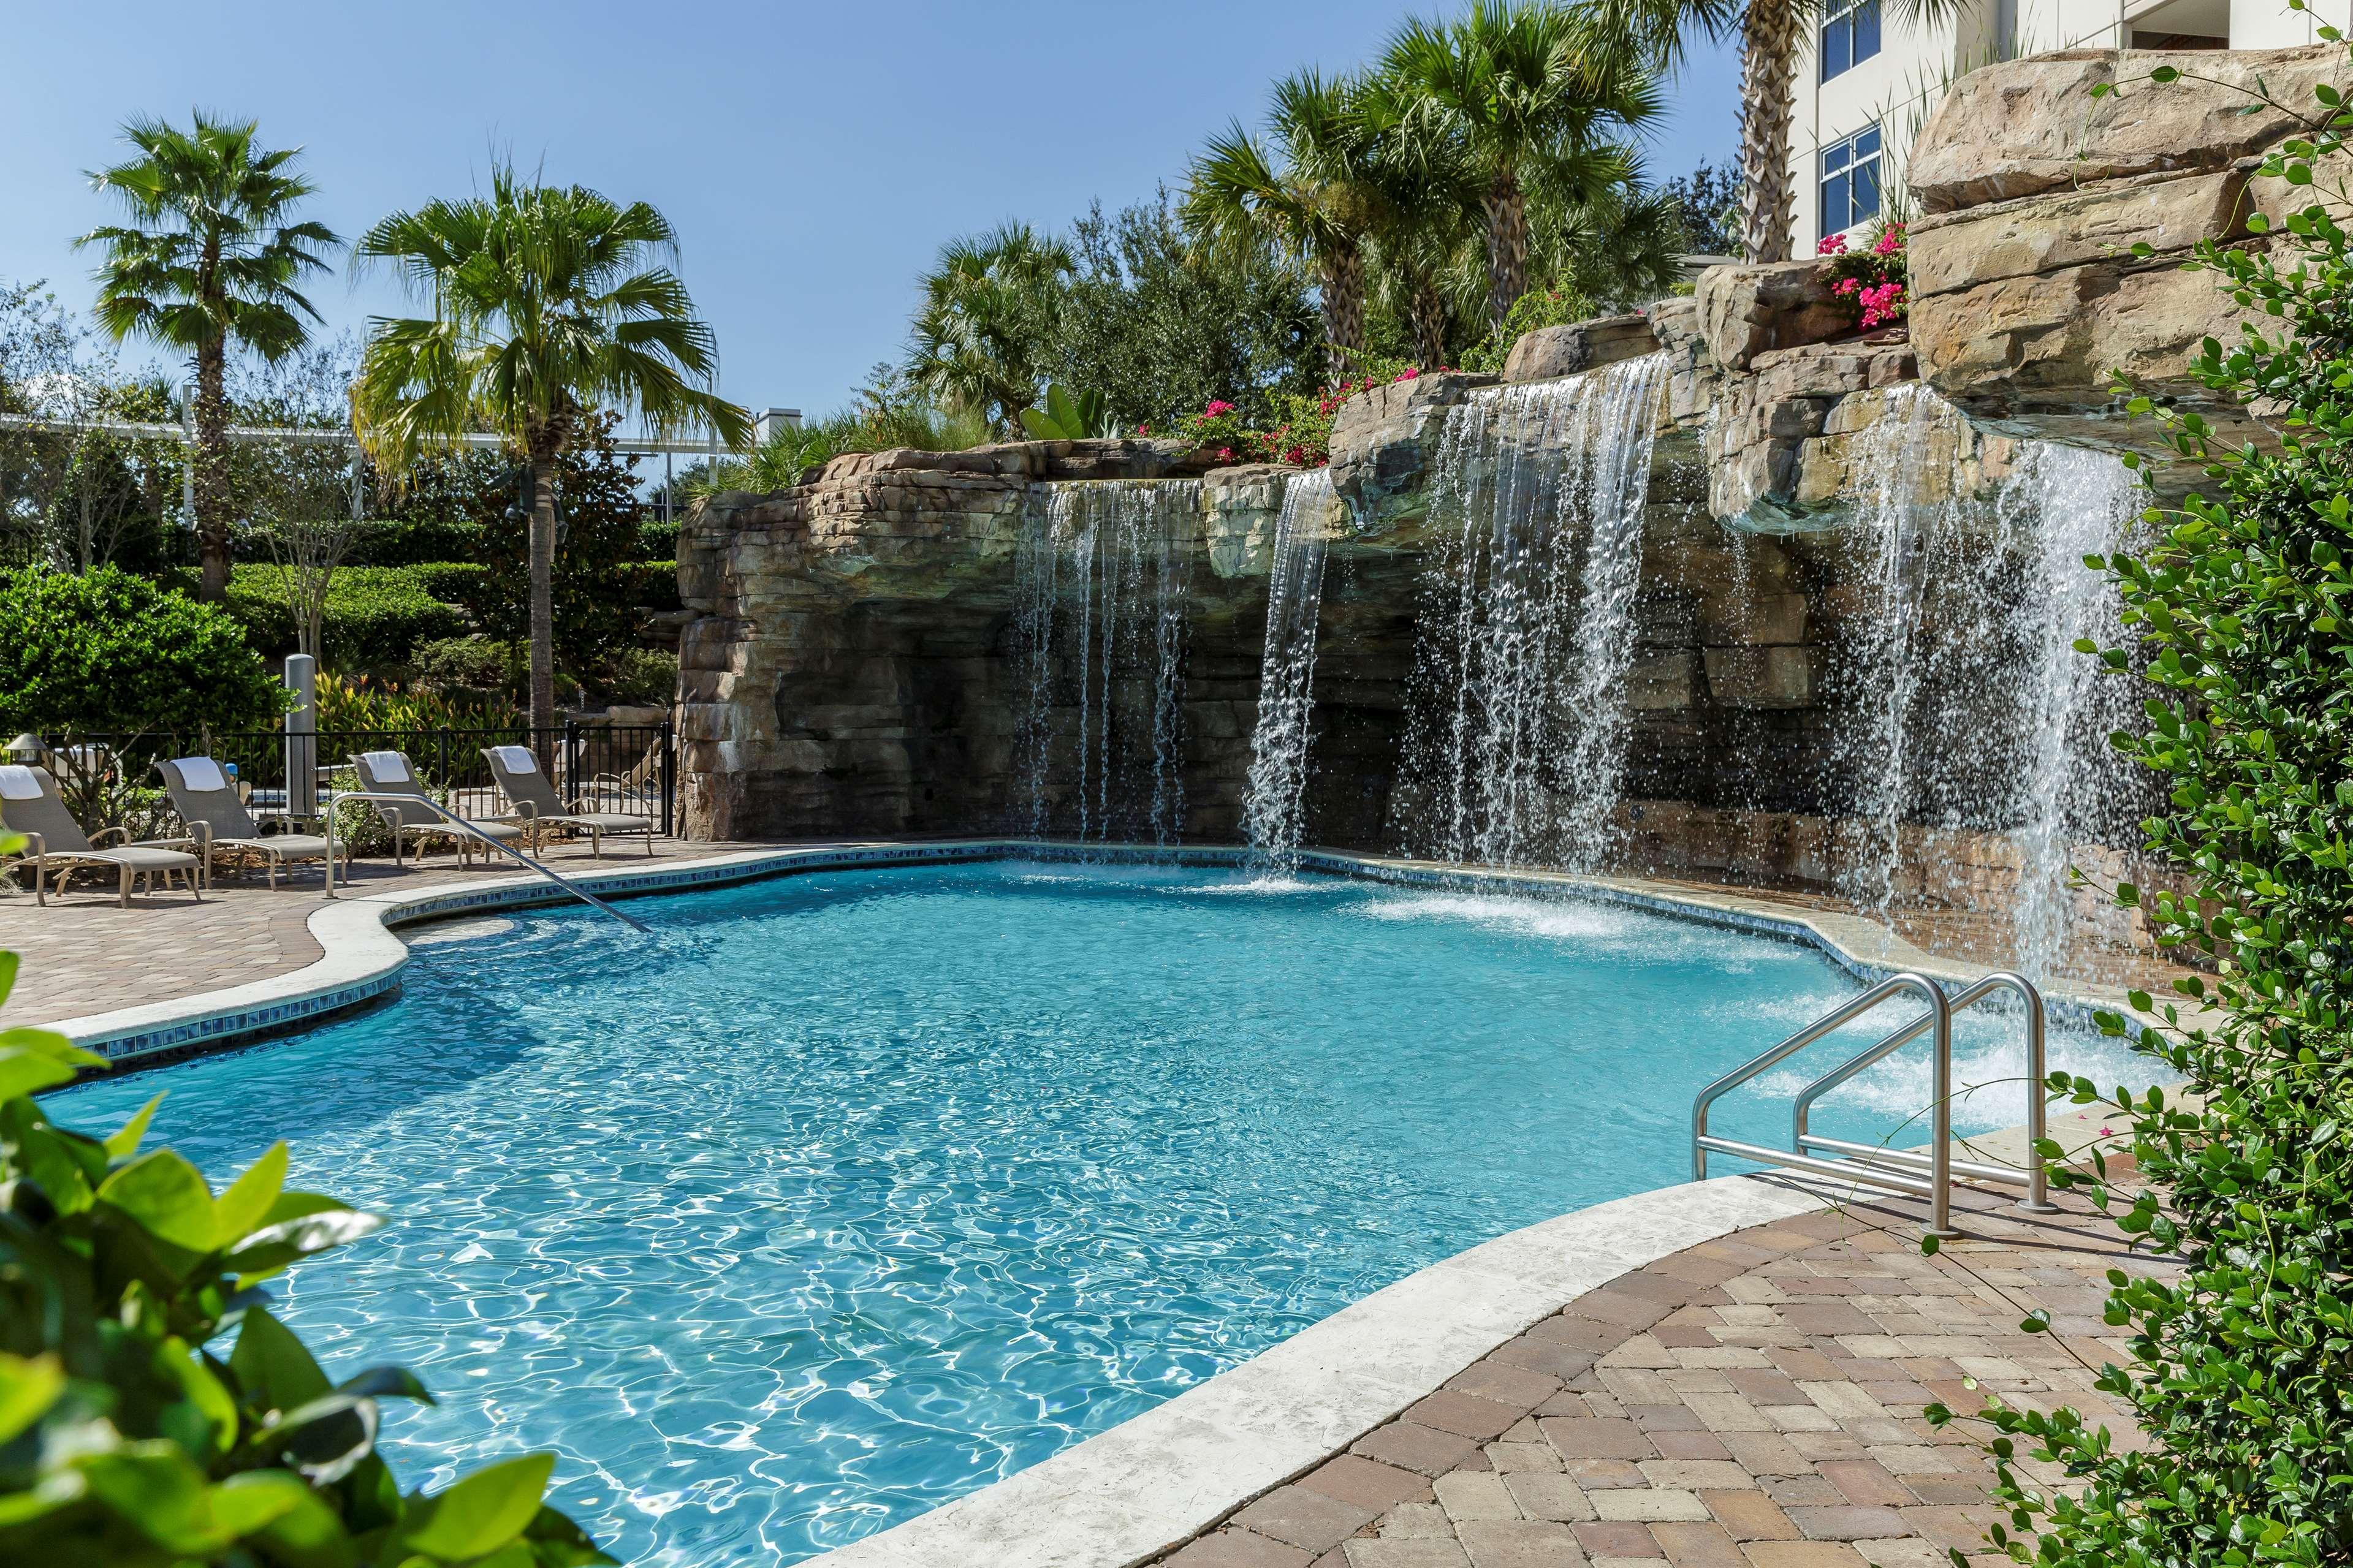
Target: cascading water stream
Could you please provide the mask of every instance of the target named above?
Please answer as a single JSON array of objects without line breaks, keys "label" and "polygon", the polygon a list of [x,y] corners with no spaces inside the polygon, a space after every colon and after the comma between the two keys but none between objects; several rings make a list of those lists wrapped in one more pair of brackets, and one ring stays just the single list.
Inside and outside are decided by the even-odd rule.
[{"label": "cascading water stream", "polygon": [[[2106,454],[2037,443],[2022,445],[1991,499],[1972,497],[1966,458],[1971,443],[1958,413],[1916,384],[1889,390],[1879,419],[1856,438],[1852,458],[1867,601],[1847,642],[1840,752],[1852,784],[1852,828],[1837,878],[1841,893],[1890,921],[1897,905],[1943,906],[1993,916],[1988,940],[2008,946],[2021,971],[2044,982],[2066,971],[2074,923],[2065,869],[2077,845],[2129,841],[2137,784],[2105,737],[2130,719],[2128,685],[2102,679],[2097,661],[2074,650],[2079,638],[2113,645],[2120,606],[2112,590],[2082,560],[2115,547],[2138,509],[2138,489],[2129,471]],[[2005,854],[1974,847],[2008,842]]]},{"label": "cascading water stream", "polygon": [[1328,468],[1316,468],[1292,477],[1285,486],[1273,543],[1260,689],[1243,819],[1245,832],[1253,848],[1277,869],[1295,869],[1303,837],[1314,676],[1329,521],[1335,494]]},{"label": "cascading water stream", "polygon": [[1183,829],[1183,668],[1188,639],[1189,530],[1202,501],[1198,480],[1068,482],[1033,489],[1016,556],[1016,627],[1029,685],[1014,740],[1023,824],[1035,837],[1064,830],[1083,840],[1146,836],[1162,844],[1176,842]]},{"label": "cascading water stream", "polygon": [[1448,413],[1433,479],[1433,538],[1417,644],[1398,829],[1407,849],[1432,858],[1506,865],[1538,859],[1589,870],[1605,861],[1622,778],[1630,717],[1626,693],[1657,410],[1666,382],[1664,355],[1650,355],[1564,380],[1483,389]]},{"label": "cascading water stream", "polygon": [[2105,555],[2127,538],[2146,499],[2133,473],[2111,455],[2040,442],[2027,447],[1997,500],[2007,524],[2031,521],[2034,550],[2029,565],[2031,585],[2021,605],[2042,620],[2032,656],[2022,669],[2027,734],[2019,802],[2022,819],[2013,834],[2021,858],[2019,894],[2013,910],[2013,942],[2021,970],[2042,978],[2061,973],[2070,957],[2073,901],[2066,873],[2078,843],[2126,843],[2137,813],[2135,770],[2108,743],[2110,734],[2131,726],[2137,715],[2129,682],[2104,675],[2099,660],[2076,649],[2082,639],[2107,648],[2122,642],[2121,599],[2105,579],[2084,564],[2085,555]]}]

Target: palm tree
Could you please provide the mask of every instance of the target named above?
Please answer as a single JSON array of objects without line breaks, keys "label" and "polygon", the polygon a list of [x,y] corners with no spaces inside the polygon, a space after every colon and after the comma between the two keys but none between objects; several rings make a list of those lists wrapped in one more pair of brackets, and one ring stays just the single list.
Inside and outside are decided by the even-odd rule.
[{"label": "palm tree", "polygon": [[[1688,36],[1696,31],[1718,40],[1736,36],[1741,39],[1741,240],[1746,258],[1752,262],[1785,261],[1792,254],[1795,196],[1789,174],[1793,87],[1799,56],[1819,12],[1819,0],[1593,0],[1589,20],[1607,48],[1656,60],[1666,70],[1680,67]],[[1916,26],[1951,16],[1955,0],[1893,0],[1894,15]]]},{"label": "palm tree", "polygon": [[934,267],[923,279],[923,301],[915,319],[910,378],[941,405],[986,416],[1001,435],[1020,438],[1019,414],[1035,401],[1066,279],[1076,270],[1072,255],[1061,240],[1039,236],[1028,225],[1010,221],[984,235],[955,237],[942,248]]},{"label": "palm tree", "polygon": [[117,342],[133,333],[192,356],[195,376],[193,491],[200,553],[200,595],[215,601],[225,596],[230,575],[230,497],[226,368],[230,351],[250,351],[274,362],[302,345],[318,313],[296,286],[307,274],[326,269],[317,248],[339,243],[336,236],[317,222],[291,221],[294,209],[315,190],[295,169],[300,149],[263,150],[256,145],[257,122],[216,120],[198,110],[186,131],[144,117],[125,122],[121,133],[138,156],[90,175],[96,188],[117,195],[129,221],[95,228],[76,241],[77,247],[101,246],[107,256],[97,272],[97,320]]},{"label": "palm tree", "polygon": [[601,407],[636,416],[658,436],[709,429],[733,447],[748,437],[749,415],[712,390],[717,354],[711,327],[695,317],[686,287],[659,258],[677,257],[675,231],[645,202],[623,206],[592,189],[530,184],[505,164],[493,169],[489,195],[438,201],[382,219],[356,243],[356,262],[391,267],[431,316],[373,319],[353,395],[355,429],[380,471],[396,476],[472,432],[495,431],[522,454],[530,497],[530,705],[533,728],[544,732],[554,723],[552,584],[556,530],[555,459],[586,433],[587,416]]},{"label": "palm tree", "polygon": [[1387,199],[1379,179],[1377,139],[1363,110],[1364,82],[1347,78],[1327,79],[1309,68],[1276,84],[1268,127],[1282,155],[1282,168],[1238,121],[1193,161],[1181,212],[1184,223],[1208,252],[1231,257],[1268,247],[1310,271],[1316,279],[1334,372],[1345,372],[1349,352],[1363,349],[1366,290],[1363,252],[1385,214]]},{"label": "palm tree", "polygon": [[1609,141],[1611,132],[1640,126],[1659,109],[1655,85],[1636,51],[1616,47],[1563,7],[1521,0],[1475,0],[1469,12],[1451,26],[1409,20],[1391,39],[1379,71],[1413,114],[1456,142],[1475,183],[1486,232],[1489,319],[1497,330],[1529,285],[1529,186],[1540,179],[1576,184],[1580,164],[1595,170],[1623,158]]}]

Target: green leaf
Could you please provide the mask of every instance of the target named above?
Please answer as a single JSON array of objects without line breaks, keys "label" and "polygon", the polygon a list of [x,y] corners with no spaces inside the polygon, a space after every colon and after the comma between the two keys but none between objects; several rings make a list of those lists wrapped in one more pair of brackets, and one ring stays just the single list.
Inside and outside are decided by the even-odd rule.
[{"label": "green leaf", "polygon": [[223,1261],[226,1268],[245,1276],[275,1271],[305,1256],[328,1249],[371,1233],[382,1226],[381,1217],[337,1207],[266,1226],[244,1237]]},{"label": "green leaf", "polygon": [[0,1447],[28,1428],[50,1408],[64,1391],[66,1381],[62,1364],[54,1354],[27,1358],[0,1352]]},{"label": "green leaf", "polygon": [[242,1241],[259,1226],[281,1193],[289,1163],[289,1148],[282,1140],[275,1143],[216,1201],[215,1247],[225,1248]]},{"label": "green leaf", "polygon": [[174,1152],[163,1149],[138,1159],[110,1174],[98,1189],[98,1199],[127,1215],[153,1237],[193,1253],[202,1254],[214,1249],[216,1230],[212,1195],[199,1171]]},{"label": "green leaf", "polygon": [[0,1047],[0,1100],[28,1096],[39,1090],[71,1082],[77,1075],[72,1068],[52,1057],[22,1047]]},{"label": "green leaf", "polygon": [[252,1534],[253,1543],[261,1548],[269,1563],[290,1568],[353,1568],[359,1561],[358,1550],[346,1531],[343,1519],[300,1479],[285,1471],[259,1470],[237,1475],[220,1484],[216,1492],[248,1485],[290,1486],[299,1496],[290,1508]]},{"label": "green leaf", "polygon": [[292,1411],[332,1392],[330,1380],[298,1338],[261,1307],[252,1307],[245,1312],[237,1342],[230,1357],[230,1367],[248,1400],[266,1412]]},{"label": "green leaf", "polygon": [[516,1539],[535,1516],[554,1464],[554,1455],[542,1453],[522,1456],[489,1466],[431,1498],[409,1498],[396,1536],[407,1550],[447,1561],[461,1561],[484,1556]]},{"label": "green leaf", "polygon": [[112,1158],[126,1159],[135,1155],[154,1112],[165,1095],[160,1092],[148,1100],[132,1118],[113,1134],[103,1139],[103,1148]]}]

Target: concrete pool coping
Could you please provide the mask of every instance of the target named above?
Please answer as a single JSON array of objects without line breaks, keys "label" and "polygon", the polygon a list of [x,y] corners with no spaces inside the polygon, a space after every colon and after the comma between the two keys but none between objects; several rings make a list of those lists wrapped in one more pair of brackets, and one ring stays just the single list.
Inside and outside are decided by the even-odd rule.
[{"label": "concrete pool coping", "polygon": [[[143,1065],[301,1028],[391,994],[410,952],[394,928],[417,922],[567,903],[567,893],[536,879],[505,879],[345,897],[312,911],[307,925],[322,955],[302,968],[227,988],[75,1017],[47,1026],[116,1065]],[[1704,893],[1637,879],[1472,867],[1327,850],[1309,850],[1299,856],[1299,869],[1402,886],[1444,887],[1464,891],[1565,894],[1810,945],[1857,977],[1872,983],[1905,969],[1941,982],[1968,984],[1985,972],[1936,957],[1862,916],[1790,907],[1728,893]],[[572,879],[604,897],[633,897],[693,891],[789,875],[864,868],[1027,859],[1243,867],[1252,855],[1242,847],[1101,845],[1000,838],[912,842],[879,840],[755,850],[642,867],[572,872]],[[2121,988],[2044,993],[2052,1017],[2084,1023],[2094,1010],[2131,1011]]]},{"label": "concrete pool coping", "polygon": [[[1738,1230],[1830,1206],[1832,1200],[1781,1178],[1739,1175],[1659,1189],[1576,1211],[1497,1237],[1415,1272],[1160,1405],[1016,1474],[813,1561],[828,1568],[910,1568],[918,1563],[992,1561],[1068,1568],[1125,1568],[1172,1548],[1327,1458],[1569,1300],[1643,1266]],[[410,953],[396,927],[569,901],[548,883],[511,878],[349,897],[313,911],[308,924],[322,956],[301,970],[228,989],[74,1018],[54,1027],[112,1061],[132,1067],[307,1026],[392,994]],[[1806,944],[1866,981],[1908,968],[1940,981],[1968,982],[1979,973],[1929,955],[1863,918],[1625,879],[1493,869],[1320,850],[1300,856],[1300,869],[1392,884],[1480,892],[1565,894]],[[798,873],[895,866],[1016,860],[1243,866],[1250,852],[1236,848],[1109,846],[989,838],[915,843],[880,841],[769,848],[665,865],[576,872],[574,879],[604,897],[690,891]],[[2051,996],[2057,1015],[2126,1007],[2123,993]]]}]

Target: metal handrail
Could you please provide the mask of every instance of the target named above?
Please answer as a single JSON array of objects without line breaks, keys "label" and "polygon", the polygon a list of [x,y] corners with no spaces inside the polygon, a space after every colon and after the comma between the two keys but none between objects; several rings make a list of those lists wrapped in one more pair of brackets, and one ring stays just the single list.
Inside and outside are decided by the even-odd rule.
[{"label": "metal handrail", "polygon": [[[2000,990],[2015,991],[2024,1003],[2029,1086],[2026,1125],[2029,1155],[2024,1172],[1973,1161],[1953,1161],[1953,1168],[1980,1179],[2026,1185],[2028,1193],[2020,1206],[2035,1213],[2057,1212],[2047,1197],[2047,1170],[2039,1148],[2046,1134],[2046,1105],[2042,1089],[2046,1073],[2046,1009],[2038,989],[2027,978],[2013,972],[1998,972],[1983,978],[1950,998],[1950,1013],[1957,1016]],[[1926,1162],[1915,1152],[1893,1150],[1814,1135],[1809,1130],[1810,1112],[1816,1100],[1917,1037],[1932,1022],[1926,1014],[1813,1082],[1798,1095],[1792,1109],[1792,1146],[1798,1152],[1824,1149],[1865,1159],[1916,1166]]]},{"label": "metal handrail", "polygon": [[[1703,1089],[1695,1098],[1693,1111],[1694,1177],[1704,1180],[1709,1150],[1818,1173],[1834,1163],[1812,1159],[1799,1151],[1784,1152],[1710,1136],[1707,1128],[1708,1112],[1715,1099],[1757,1077],[1809,1045],[1907,991],[1918,994],[1929,1007],[1922,1021],[1935,1030],[1935,1091],[1931,1115],[1935,1139],[1929,1160],[1930,1235],[1954,1237],[1949,1213],[1951,1163],[1950,1138],[1951,1005],[1941,986],[1914,972],[1903,972],[1892,976]],[[1917,1180],[1857,1170],[1854,1180],[1917,1194]]]},{"label": "metal handrail", "polygon": [[543,875],[561,888],[640,933],[650,934],[649,928],[544,864],[483,832],[479,826],[458,816],[423,795],[371,791],[340,791],[322,796],[327,842],[325,898],[334,899],[333,868],[335,851],[335,804],[344,800],[357,800],[408,806],[421,806],[438,815],[446,824],[460,829]]}]

